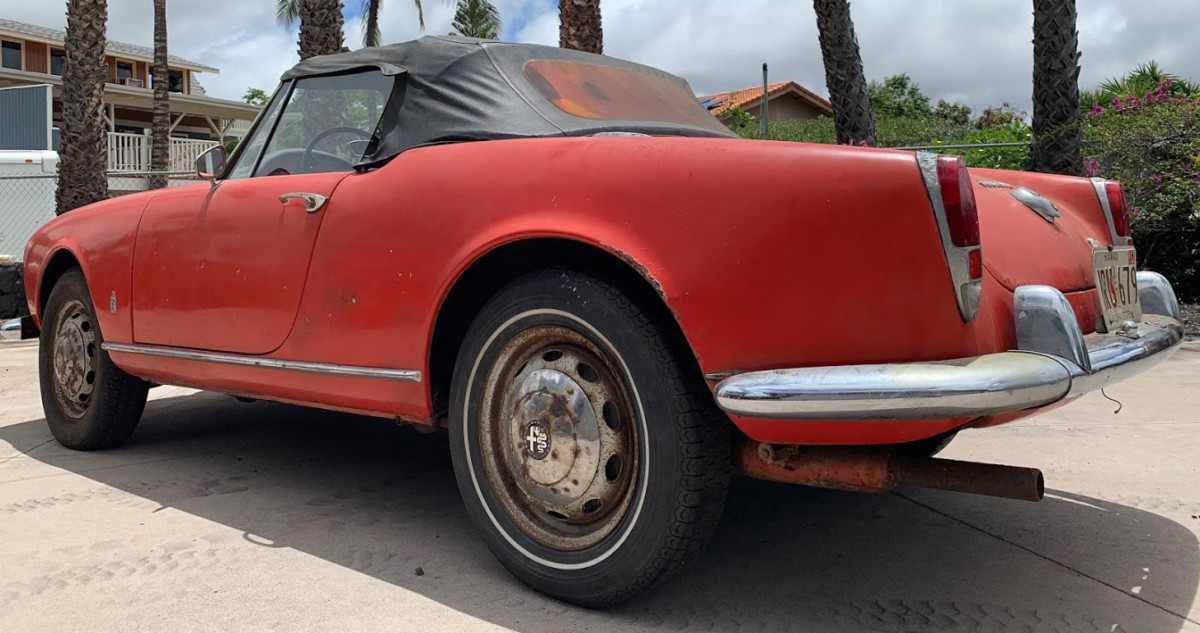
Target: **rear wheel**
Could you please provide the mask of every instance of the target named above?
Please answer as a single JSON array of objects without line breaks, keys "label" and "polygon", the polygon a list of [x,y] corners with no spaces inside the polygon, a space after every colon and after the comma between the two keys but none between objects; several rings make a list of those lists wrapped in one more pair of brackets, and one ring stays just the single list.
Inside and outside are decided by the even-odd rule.
[{"label": "rear wheel", "polygon": [[575,271],[553,270],[526,275],[510,284],[489,301],[466,334],[455,368],[451,398],[452,453],[459,485],[470,514],[496,556],[516,576],[539,591],[580,605],[603,606],[622,601],[668,578],[706,543],[720,515],[730,474],[728,422],[716,409],[691,357],[631,296],[609,281]]},{"label": "rear wheel", "polygon": [[52,434],[62,445],[79,450],[92,450],[112,447],[123,443],[136,427],[146,403],[148,384],[116,367],[102,347],[103,339],[87,287],[81,272],[76,269],[67,272],[57,281],[44,308],[39,353],[39,381],[44,412]]}]

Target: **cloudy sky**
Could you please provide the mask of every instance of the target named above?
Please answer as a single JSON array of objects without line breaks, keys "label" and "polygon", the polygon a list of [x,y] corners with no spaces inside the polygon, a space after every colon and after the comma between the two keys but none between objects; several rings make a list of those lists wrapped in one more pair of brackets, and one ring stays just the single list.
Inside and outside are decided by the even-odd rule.
[{"label": "cloudy sky", "polygon": [[[606,53],[661,68],[686,78],[698,94],[751,86],[760,82],[761,62],[770,63],[772,80],[792,79],[826,95],[812,4],[806,0],[602,0]],[[1031,0],[853,0],[852,9],[868,79],[908,72],[931,97],[965,101],[977,109],[1007,101],[1026,110],[1031,102]],[[274,0],[167,0],[171,52],[221,69],[221,74],[199,76],[210,95],[238,100],[249,86],[271,89],[281,73],[296,61],[296,33],[275,23]],[[1200,44],[1195,35],[1200,19],[1200,3],[1193,0],[1078,0],[1082,63],[1081,85],[1086,88],[1153,58],[1170,71],[1200,81]],[[557,0],[495,0],[504,21],[503,38],[510,41],[557,44]],[[109,39],[147,45],[152,43],[151,0],[109,0]],[[64,28],[65,0],[0,0],[0,17]],[[403,41],[420,36],[412,1],[388,0],[383,7],[384,41]],[[452,1],[425,0],[427,33],[442,34],[451,31]],[[347,44],[354,48],[361,43],[361,0],[346,0]]]}]

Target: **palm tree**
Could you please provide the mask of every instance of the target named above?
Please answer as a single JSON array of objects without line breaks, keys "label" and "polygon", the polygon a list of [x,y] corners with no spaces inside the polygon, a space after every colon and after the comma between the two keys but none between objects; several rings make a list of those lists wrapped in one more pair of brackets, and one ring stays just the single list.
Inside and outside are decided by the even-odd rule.
[{"label": "palm tree", "polygon": [[[379,17],[382,6],[382,0],[362,0],[362,9],[364,16],[364,33],[363,38],[364,46],[371,47],[380,45],[381,39],[381,31],[379,25]],[[277,19],[282,26],[289,27],[300,18],[300,11],[299,7],[301,0],[277,0]],[[424,31],[425,25],[422,4],[421,0],[414,0],[414,4],[417,10],[420,29]]]},{"label": "palm tree", "polygon": [[1031,170],[1043,172],[1076,175],[1083,174],[1081,147],[1082,130],[1080,117],[1078,78],[1080,70],[1076,24],[1077,14],[1074,0],[1034,0],[1034,48],[1032,145],[1030,150]]},{"label": "palm tree", "polygon": [[1200,96],[1200,84],[1166,71],[1156,61],[1152,60],[1144,64],[1139,65],[1125,75],[1109,79],[1101,83],[1093,90],[1080,90],[1081,110],[1088,111],[1099,105],[1110,105],[1112,98],[1142,97],[1147,93],[1153,93],[1161,86],[1167,96],[1176,98]]},{"label": "palm tree", "polygon": [[153,102],[153,118],[150,169],[153,173],[148,183],[151,189],[164,188],[167,184],[166,173],[169,161],[170,109],[166,12],[166,0],[153,0],[154,27]]},{"label": "palm tree", "polygon": [[599,0],[559,0],[560,20],[560,47],[599,54],[603,54],[603,34]]},{"label": "palm tree", "polygon": [[842,144],[865,144],[873,146],[877,144],[875,126],[858,44],[856,38],[848,0],[814,0],[814,5],[827,84],[833,109],[837,141]]},{"label": "palm tree", "polygon": [[498,39],[502,26],[499,12],[493,3],[488,0],[458,0],[453,23],[455,34],[484,39]]},{"label": "palm tree", "polygon": [[107,198],[107,135],[103,110],[104,88],[107,67],[104,54],[106,42],[107,0],[67,0],[67,28],[64,46],[65,58],[62,93],[62,131],[59,169],[59,183],[56,194],[56,210],[58,214]]},{"label": "palm tree", "polygon": [[341,52],[343,48],[343,27],[342,4],[339,0],[299,0],[298,10],[300,23],[299,36],[299,56],[301,60],[316,56]]},{"label": "palm tree", "polygon": [[[381,30],[379,26],[379,14],[381,10],[382,0],[364,0],[363,6],[365,17],[363,25],[363,43],[365,47],[374,47],[380,45],[381,35]],[[418,19],[420,27],[423,31],[424,27],[423,11],[420,0],[416,0],[416,6],[418,13]]]}]

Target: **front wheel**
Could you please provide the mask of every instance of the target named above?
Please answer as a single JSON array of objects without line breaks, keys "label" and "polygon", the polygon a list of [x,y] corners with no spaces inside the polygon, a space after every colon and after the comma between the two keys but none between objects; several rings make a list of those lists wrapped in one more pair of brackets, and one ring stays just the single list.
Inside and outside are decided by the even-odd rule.
[{"label": "front wheel", "polygon": [[468,510],[492,551],[515,576],[544,594],[587,606],[607,606],[629,598],[664,580],[699,551],[715,527],[723,505],[730,474],[728,421],[717,411],[687,350],[636,300],[614,283],[576,271],[552,270],[529,274],[509,284],[489,301],[470,328],[461,347],[453,377],[450,426],[455,473]]},{"label": "front wheel", "polygon": [[52,289],[43,311],[39,353],[39,381],[44,413],[52,435],[64,446],[79,450],[92,450],[114,447],[124,442],[133,431],[141,416],[147,399],[148,383],[126,373],[116,366],[102,348],[103,339],[84,277],[77,268],[62,275]]}]

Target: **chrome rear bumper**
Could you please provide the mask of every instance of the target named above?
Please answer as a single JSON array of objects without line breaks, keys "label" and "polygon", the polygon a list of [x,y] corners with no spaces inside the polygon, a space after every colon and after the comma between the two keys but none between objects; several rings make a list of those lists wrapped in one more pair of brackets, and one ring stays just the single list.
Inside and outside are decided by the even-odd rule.
[{"label": "chrome rear bumper", "polygon": [[721,381],[714,390],[718,405],[727,412],[748,417],[786,419],[938,419],[981,416],[1040,407],[1096,390],[1138,374],[1169,357],[1183,340],[1183,329],[1178,320],[1178,306],[1169,283],[1156,273],[1138,273],[1139,298],[1145,314],[1135,333],[1083,335],[1067,300],[1058,290],[1047,286],[1018,287],[1013,300],[1019,350],[945,361],[799,368],[741,373]]}]

